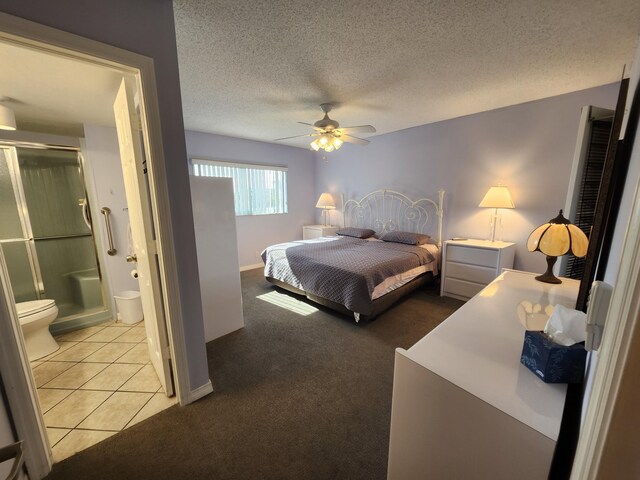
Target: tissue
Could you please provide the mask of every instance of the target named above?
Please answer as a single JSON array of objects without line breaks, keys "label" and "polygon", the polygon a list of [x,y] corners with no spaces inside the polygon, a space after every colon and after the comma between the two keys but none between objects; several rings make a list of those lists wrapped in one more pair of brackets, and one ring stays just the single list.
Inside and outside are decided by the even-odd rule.
[{"label": "tissue", "polygon": [[567,347],[586,340],[586,314],[577,310],[568,308],[561,305],[556,305],[544,329],[544,333],[554,342]]}]

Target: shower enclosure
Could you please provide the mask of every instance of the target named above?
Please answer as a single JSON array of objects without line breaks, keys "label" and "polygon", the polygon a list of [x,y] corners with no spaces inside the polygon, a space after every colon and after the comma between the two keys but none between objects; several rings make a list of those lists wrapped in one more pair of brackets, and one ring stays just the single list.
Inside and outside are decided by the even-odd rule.
[{"label": "shower enclosure", "polygon": [[55,300],[59,310],[58,318],[52,325],[52,331],[63,331],[112,318],[102,279],[91,223],[91,218],[82,169],[81,155],[77,149],[62,147],[27,146],[15,144],[2,144],[0,148],[0,244],[4,253],[15,301],[20,302],[46,298]]}]

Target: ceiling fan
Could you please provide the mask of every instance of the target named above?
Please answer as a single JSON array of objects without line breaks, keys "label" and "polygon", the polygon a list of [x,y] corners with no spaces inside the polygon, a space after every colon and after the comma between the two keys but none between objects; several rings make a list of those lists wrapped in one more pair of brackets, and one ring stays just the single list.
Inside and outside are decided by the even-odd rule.
[{"label": "ceiling fan", "polygon": [[351,135],[353,133],[375,133],[376,129],[372,125],[367,125],[344,127],[340,127],[339,123],[327,116],[334,106],[330,103],[324,103],[319,106],[325,114],[323,118],[313,124],[302,122],[297,123],[310,126],[314,128],[315,132],[304,135],[298,135],[276,139],[273,141],[279,141],[303,137],[313,137],[310,147],[315,151],[322,149],[328,152],[339,149],[345,142],[361,145],[367,145],[370,141]]}]

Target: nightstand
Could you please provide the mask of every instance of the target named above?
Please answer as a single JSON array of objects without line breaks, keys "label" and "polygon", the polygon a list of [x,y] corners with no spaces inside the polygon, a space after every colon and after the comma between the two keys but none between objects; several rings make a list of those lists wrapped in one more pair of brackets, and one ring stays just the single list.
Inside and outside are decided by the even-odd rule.
[{"label": "nightstand", "polygon": [[303,240],[307,240],[324,236],[332,236],[336,234],[340,227],[334,226],[312,225],[303,226]]},{"label": "nightstand", "polygon": [[515,243],[468,239],[466,240],[449,240],[444,242],[442,254],[441,285],[441,295],[460,299],[467,300],[475,295],[498,276],[506,268],[513,268],[515,249]]}]

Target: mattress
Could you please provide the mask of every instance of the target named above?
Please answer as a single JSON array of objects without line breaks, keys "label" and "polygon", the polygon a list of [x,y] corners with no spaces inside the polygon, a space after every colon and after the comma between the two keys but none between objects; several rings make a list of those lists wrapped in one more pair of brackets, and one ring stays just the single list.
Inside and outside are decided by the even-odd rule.
[{"label": "mattress", "polygon": [[422,266],[416,267],[407,271],[388,278],[376,286],[372,295],[372,301],[408,283],[417,277],[427,272],[431,272],[434,276],[438,274],[438,263],[439,248],[433,244],[428,244],[424,246],[426,248],[433,254],[434,260],[427,264]]}]

